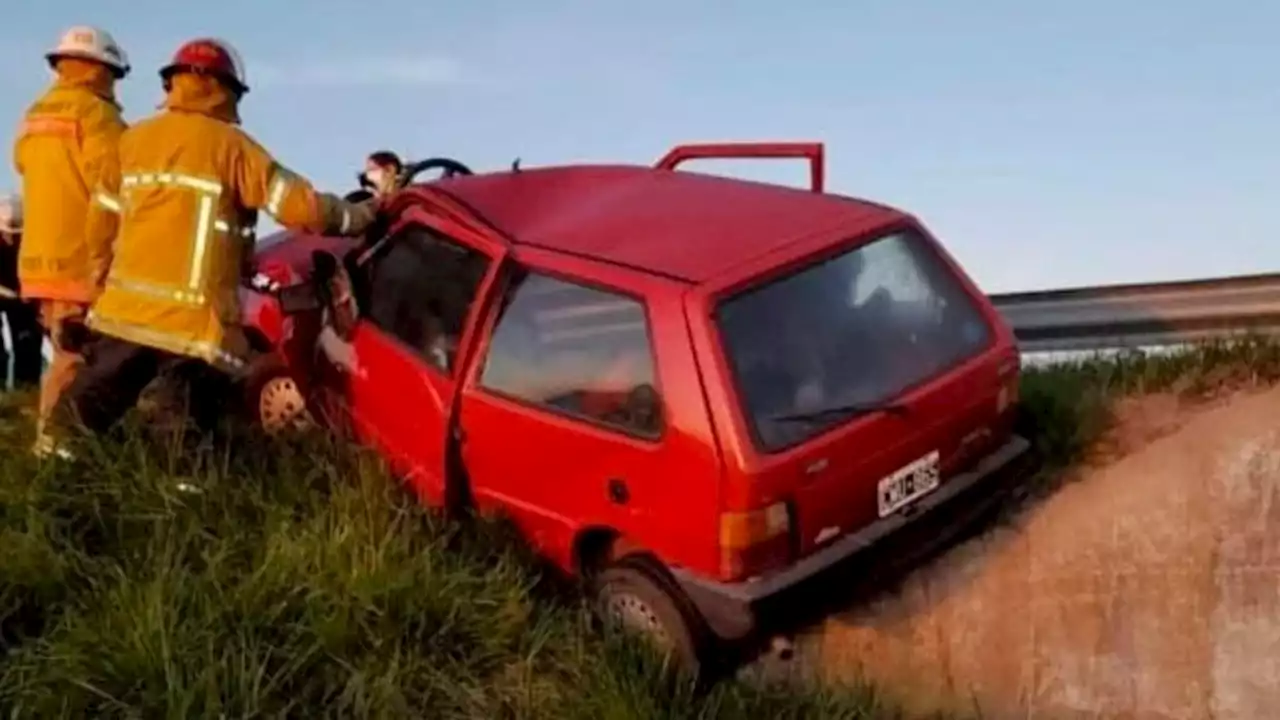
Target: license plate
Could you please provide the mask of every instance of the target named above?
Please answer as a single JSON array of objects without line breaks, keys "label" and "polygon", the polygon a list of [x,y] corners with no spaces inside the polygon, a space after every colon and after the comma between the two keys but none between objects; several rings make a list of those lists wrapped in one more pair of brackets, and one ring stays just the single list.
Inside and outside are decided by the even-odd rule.
[{"label": "license plate", "polygon": [[912,462],[879,481],[878,486],[878,505],[880,518],[891,514],[933,490],[940,484],[939,453],[935,451]]}]

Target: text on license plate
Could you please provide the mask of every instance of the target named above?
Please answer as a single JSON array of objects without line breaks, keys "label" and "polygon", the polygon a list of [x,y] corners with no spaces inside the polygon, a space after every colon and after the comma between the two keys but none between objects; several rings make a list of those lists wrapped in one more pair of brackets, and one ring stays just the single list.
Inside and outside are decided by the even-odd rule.
[{"label": "text on license plate", "polygon": [[934,451],[905,466],[879,481],[878,486],[878,502],[879,516],[883,517],[894,512],[938,487],[940,482],[939,461],[939,453]]}]

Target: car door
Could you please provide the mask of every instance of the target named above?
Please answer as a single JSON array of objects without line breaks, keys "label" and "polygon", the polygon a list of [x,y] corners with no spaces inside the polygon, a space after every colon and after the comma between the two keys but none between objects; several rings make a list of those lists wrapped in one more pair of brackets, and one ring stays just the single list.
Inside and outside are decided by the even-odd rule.
[{"label": "car door", "polygon": [[613,528],[663,558],[677,558],[685,564],[707,566],[716,559],[696,557],[702,548],[715,548],[707,509],[715,505],[717,463],[703,438],[710,434],[681,306],[682,283],[640,274],[616,273],[610,285],[572,273],[575,262],[556,257],[554,271],[541,263],[551,259],[527,249],[512,259],[502,277],[503,288],[486,317],[484,337],[461,393],[458,423],[465,435],[459,451],[468,473],[471,495],[480,511],[506,514],[538,550],[567,570],[572,565],[572,540],[583,526]]},{"label": "car door", "polygon": [[321,347],[331,371],[341,374],[341,381],[328,385],[335,389],[349,428],[359,441],[378,450],[389,463],[428,503],[439,504],[444,497],[446,439],[460,370],[464,366],[479,311],[507,250],[502,242],[413,205],[400,216],[385,239],[356,268],[360,316],[349,339],[340,342],[331,333]]}]

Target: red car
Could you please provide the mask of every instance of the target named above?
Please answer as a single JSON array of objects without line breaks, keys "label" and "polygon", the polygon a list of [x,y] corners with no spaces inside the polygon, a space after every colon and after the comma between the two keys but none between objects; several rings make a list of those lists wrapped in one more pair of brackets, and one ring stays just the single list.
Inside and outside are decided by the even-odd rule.
[{"label": "red car", "polygon": [[[323,297],[325,284],[309,285],[314,256],[347,268],[360,316],[346,341],[330,327],[318,341],[316,312],[283,313],[273,293],[251,294],[246,305],[259,346],[275,351],[252,386],[267,421],[297,418],[304,396],[311,415],[379,450],[427,504],[465,503],[508,515],[539,552],[564,571],[589,578],[605,614],[642,626],[692,664],[717,645],[752,635],[761,605],[896,533],[931,508],[996,498],[1030,447],[1013,429],[1021,362],[1013,334],[991,303],[915,217],[881,204],[822,192],[822,145],[785,143],[680,146],[655,166],[563,166],[474,174],[455,164],[453,176],[404,188],[395,198],[389,227],[359,242],[283,233],[259,253],[259,269],[278,283]],[[812,163],[812,191],[674,170],[682,160],[706,157],[799,157]]]}]

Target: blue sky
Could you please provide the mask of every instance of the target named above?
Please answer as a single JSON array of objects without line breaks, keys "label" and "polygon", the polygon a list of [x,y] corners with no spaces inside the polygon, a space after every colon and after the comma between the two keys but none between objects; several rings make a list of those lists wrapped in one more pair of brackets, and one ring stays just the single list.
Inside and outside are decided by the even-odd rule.
[{"label": "blue sky", "polygon": [[[827,142],[830,190],[882,200],[918,213],[988,292],[1280,270],[1280,80],[1279,5],[1254,0],[1036,3],[1009,0],[809,2],[622,0],[458,3],[223,0],[207,3],[12,0],[0,29],[0,114],[13,122],[49,79],[40,54],[68,23],[95,22],[114,32],[136,66],[120,90],[129,120],[151,113],[161,94],[155,71],[181,39],[200,34],[222,35],[237,44],[247,63],[252,91],[243,105],[246,127],[282,160],[329,190],[347,190],[365,153],[385,146],[411,156],[451,155],[478,169],[505,167],[518,155],[528,165],[581,161],[652,162],[672,144],[689,140],[816,139]],[[804,182],[802,165],[754,163],[731,171],[788,183]],[[9,170],[0,176],[0,190],[14,185],[7,139],[0,154]]]}]

